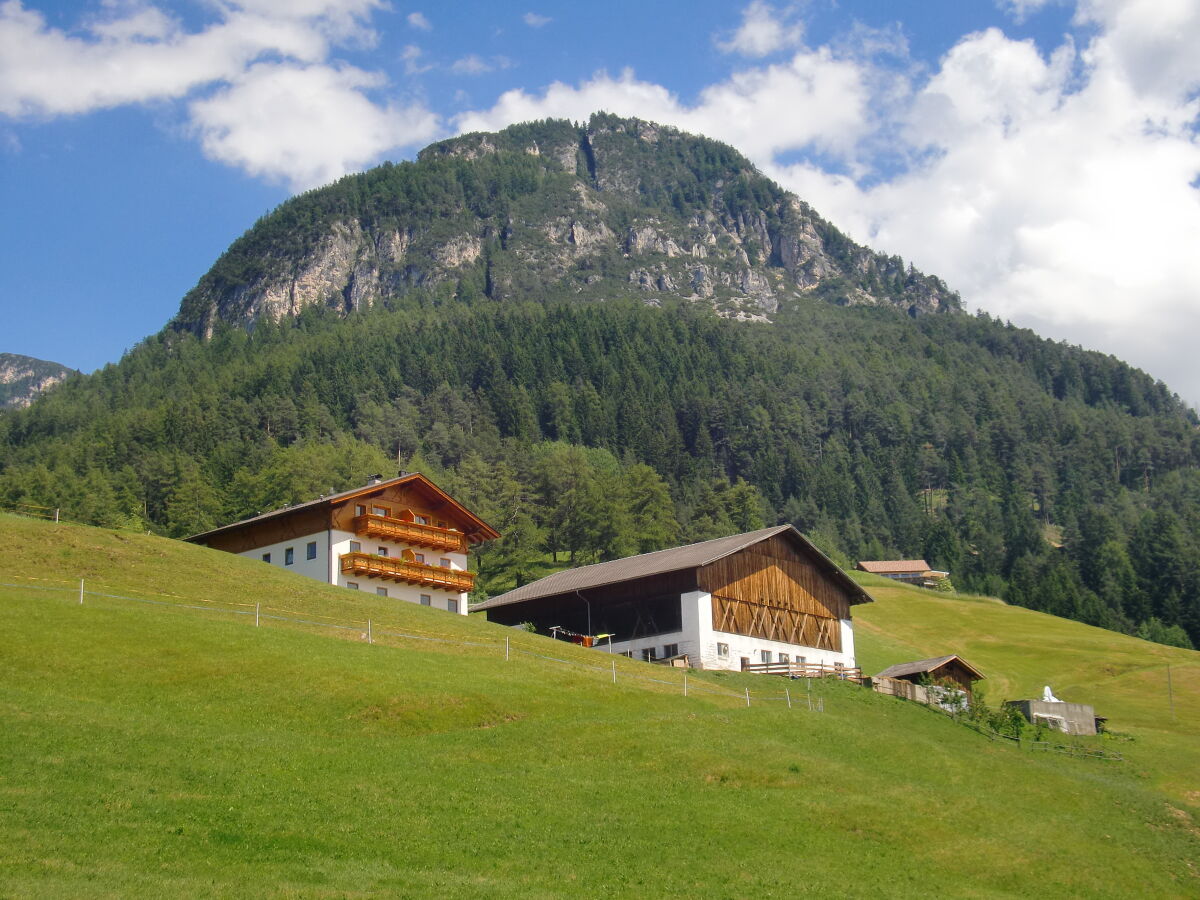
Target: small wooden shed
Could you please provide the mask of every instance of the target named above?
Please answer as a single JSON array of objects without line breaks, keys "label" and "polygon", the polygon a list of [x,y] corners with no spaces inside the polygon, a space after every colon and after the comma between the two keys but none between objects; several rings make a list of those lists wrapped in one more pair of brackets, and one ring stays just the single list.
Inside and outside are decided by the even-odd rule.
[{"label": "small wooden shed", "polygon": [[985,677],[979,670],[957,655],[949,655],[940,657],[897,664],[887,668],[873,677],[873,681],[888,679],[905,681],[915,684],[926,682],[932,683],[949,681],[971,696],[973,683]]}]

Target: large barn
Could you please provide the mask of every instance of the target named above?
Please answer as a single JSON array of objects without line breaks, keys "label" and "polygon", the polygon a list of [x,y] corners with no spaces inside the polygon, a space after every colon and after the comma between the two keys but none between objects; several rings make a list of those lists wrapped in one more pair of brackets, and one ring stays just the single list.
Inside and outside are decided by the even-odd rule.
[{"label": "large barn", "polygon": [[649,660],[686,656],[691,665],[718,669],[741,669],[766,663],[855,668],[854,641],[850,607],[873,599],[791,525],[785,525],[559,572],[471,607],[486,612],[488,620],[512,626],[530,622],[542,634],[604,635],[601,646],[614,652]]}]

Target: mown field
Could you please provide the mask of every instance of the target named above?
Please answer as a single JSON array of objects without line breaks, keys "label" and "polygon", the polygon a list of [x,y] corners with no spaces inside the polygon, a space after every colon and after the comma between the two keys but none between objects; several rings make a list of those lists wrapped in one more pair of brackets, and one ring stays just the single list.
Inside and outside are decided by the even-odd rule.
[{"label": "mown field", "polygon": [[[250,561],[158,538],[0,517],[0,891],[4,897],[245,896],[289,897],[404,896],[929,896],[1195,896],[1200,890],[1196,771],[1197,656],[982,600],[947,600],[896,587],[868,585],[880,602],[859,609],[861,656],[866,669],[917,656],[959,651],[988,674],[994,701],[1053,685],[1059,695],[1095,703],[1125,738],[1106,743],[1127,757],[1124,763],[1080,759],[993,742],[926,709],[835,682],[814,686],[825,712],[783,702],[783,681],[758,676],[693,674],[685,697],[680,674],[621,659],[614,685],[608,657],[464,618],[326,587]],[[1168,660],[1172,666],[1176,717],[1154,691]]]}]

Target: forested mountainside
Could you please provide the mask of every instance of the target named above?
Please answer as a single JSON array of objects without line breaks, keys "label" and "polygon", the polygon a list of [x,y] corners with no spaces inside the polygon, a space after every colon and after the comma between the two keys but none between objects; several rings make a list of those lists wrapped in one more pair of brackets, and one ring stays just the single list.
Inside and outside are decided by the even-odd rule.
[{"label": "forested mountainside", "polygon": [[758,173],[746,159],[727,145],[645,122],[597,114],[584,127],[558,120],[515,126],[497,134],[469,134],[426,148],[415,163],[383,166],[300,196],[282,205],[234,243],[184,299],[175,327],[207,336],[218,322],[249,325],[261,319],[280,320],[314,304],[346,312],[392,301],[420,288],[439,298],[472,301],[583,299],[688,297],[731,317],[761,317],[776,312],[780,303],[809,291],[839,304],[892,304],[915,313],[959,308],[958,298],[939,280],[853,243],[801,201]]},{"label": "forested mountainside", "polygon": [[[505,535],[478,555],[480,593],[493,593],[542,574],[547,557],[585,563],[789,521],[839,560],[923,556],[951,573],[957,588],[999,594],[1016,603],[1168,642],[1200,641],[1200,438],[1196,418],[1165,386],[1113,358],[1048,341],[982,315],[966,315],[940,282],[851,244],[804,206],[758,175],[727,147],[644,124],[597,116],[586,129],[551,122],[434,145],[418,162],[386,167],[289,201],[240,239],[188,295],[172,324],[96,375],[72,379],[28,408],[0,413],[0,502],[60,506],[67,519],[181,535],[363,482],[372,472],[421,469]],[[316,258],[354,220],[367,249],[382,235],[409,236],[402,257],[358,257],[347,281]],[[437,255],[482,221],[478,255]],[[596,246],[581,237],[611,231]],[[769,284],[770,296],[741,288]]]},{"label": "forested mountainside", "polygon": [[12,353],[0,353],[0,408],[28,406],[39,394],[62,381],[75,371],[58,363]]}]

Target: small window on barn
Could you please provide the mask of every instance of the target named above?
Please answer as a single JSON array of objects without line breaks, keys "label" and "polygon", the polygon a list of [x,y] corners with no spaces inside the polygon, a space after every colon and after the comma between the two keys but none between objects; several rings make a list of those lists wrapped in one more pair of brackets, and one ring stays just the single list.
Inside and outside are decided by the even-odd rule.
[{"label": "small window on barn", "polygon": [[728,658],[730,651],[729,644],[727,643],[717,642],[717,656],[720,658]]},{"label": "small window on barn", "polygon": [[271,553],[262,553],[262,561],[269,564],[271,561]]},{"label": "small window on barn", "polygon": [[387,597],[388,595],[388,588],[384,587],[376,587],[376,594],[380,596]]},{"label": "small window on barn", "polygon": [[317,558],[317,542],[313,541],[306,544],[306,559],[313,560]]},{"label": "small window on barn", "polygon": [[650,648],[645,648],[641,651],[643,660],[648,661],[653,661],[655,658],[654,652],[654,648],[652,647]]},{"label": "small window on barn", "polygon": [[389,555],[388,548],[384,546],[379,546],[377,549],[377,555],[385,557]]},{"label": "small window on barn", "polygon": [[284,564],[288,566],[293,565],[294,561],[294,548],[290,547],[285,548],[285,557]]},{"label": "small window on barn", "polygon": [[451,560],[448,558],[441,558],[439,563],[441,567],[447,568],[451,568]]},{"label": "small window on barn", "polygon": [[764,663],[770,663],[772,660],[772,652],[769,650],[760,650],[761,661]]},{"label": "small window on barn", "polygon": [[427,606],[431,606],[431,595],[425,594],[420,594],[420,605]]},{"label": "small window on barn", "polygon": [[363,505],[355,505],[355,516],[361,516],[366,514],[366,507]]},{"label": "small window on barn", "polygon": [[349,541],[349,552],[361,552],[362,547],[360,542],[356,541]]},{"label": "small window on barn", "polygon": [[358,583],[352,582],[347,582],[346,585],[347,588],[353,590],[359,590],[359,586]]},{"label": "small window on barn", "polygon": [[631,650],[622,651],[619,655],[628,658],[632,659],[634,656],[634,652]]},{"label": "small window on barn", "polygon": [[778,662],[786,664],[790,662],[790,658],[788,654],[780,652],[778,656]]},{"label": "small window on barn", "polygon": [[679,655],[679,648],[677,643],[668,644],[663,646],[663,658],[670,658]]},{"label": "small window on barn", "polygon": [[459,602],[457,598],[449,598],[447,602],[447,608],[449,612],[454,613],[459,613]]}]

